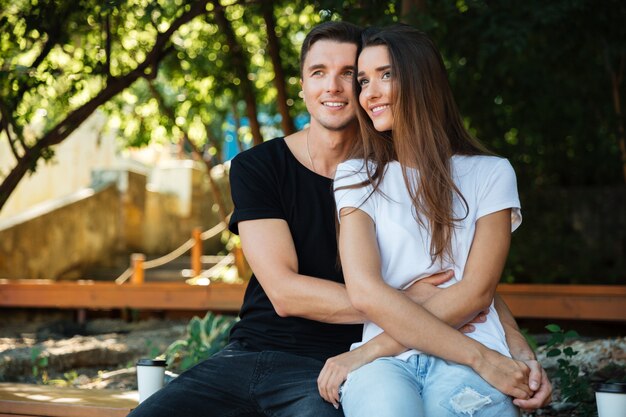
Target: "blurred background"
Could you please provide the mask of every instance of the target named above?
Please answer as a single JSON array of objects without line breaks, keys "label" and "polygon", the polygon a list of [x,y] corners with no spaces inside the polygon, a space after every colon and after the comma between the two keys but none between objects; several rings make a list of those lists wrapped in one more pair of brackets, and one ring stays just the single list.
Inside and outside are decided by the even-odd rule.
[{"label": "blurred background", "polygon": [[[318,22],[343,19],[362,25],[385,25],[400,21],[416,25],[431,35],[442,52],[459,106],[470,131],[491,149],[511,161],[517,173],[524,218],[523,226],[515,234],[503,282],[524,283],[624,284],[626,280],[626,152],[625,137],[626,3],[618,0],[525,0],[268,1],[260,0],[125,0],[0,0],[0,278],[80,279],[91,269],[128,262],[128,254],[135,251],[158,255],[168,252],[187,239],[193,226],[210,227],[231,210],[226,175],[229,160],[241,150],[303,127],[308,121],[299,86],[299,48],[307,32]],[[214,242],[214,254],[229,239]]]}]

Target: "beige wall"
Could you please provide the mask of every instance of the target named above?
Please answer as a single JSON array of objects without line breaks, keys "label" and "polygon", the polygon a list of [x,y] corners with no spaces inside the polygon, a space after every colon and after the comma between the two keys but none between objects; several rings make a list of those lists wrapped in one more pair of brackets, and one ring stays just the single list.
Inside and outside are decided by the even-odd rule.
[{"label": "beige wall", "polygon": [[[91,173],[94,168],[109,169],[131,161],[122,161],[117,149],[116,141],[113,135],[107,132],[104,127],[106,119],[103,114],[97,112],[90,117],[62,143],[54,147],[55,156],[48,162],[40,160],[34,173],[26,175],[20,182],[0,212],[0,219],[7,219],[23,212],[37,204],[71,195],[80,190],[90,186],[91,180]],[[15,163],[12,153],[6,141],[0,140],[0,172],[8,173]]]},{"label": "beige wall", "polygon": [[[0,220],[0,278],[44,278],[53,279],[64,278],[75,279],[82,278],[82,272],[95,265],[112,266],[121,262],[126,264],[131,252],[145,252],[149,258],[165,254],[176,248],[191,236],[191,230],[197,226],[205,230],[218,223],[219,219],[214,210],[206,171],[202,165],[182,162],[177,166],[169,164],[165,171],[177,170],[177,175],[161,175],[161,184],[150,184],[143,174],[122,170],[106,170],[93,172],[93,188],[86,188],[75,194],[43,203],[12,218]],[[204,244],[205,253],[215,253],[222,248],[218,238]],[[215,169],[215,175],[228,197],[227,175],[221,175],[221,169]],[[171,182],[176,185],[177,194],[167,190]],[[233,207],[228,196],[229,209]],[[181,206],[189,209],[181,211]]]},{"label": "beige wall", "polygon": [[115,186],[112,185],[98,192],[81,192],[69,197],[71,201],[66,205],[51,210],[41,215],[35,215],[31,218],[16,224],[0,224],[0,278],[55,278],[65,276],[75,276],[77,271],[106,257],[115,250],[116,238],[119,234],[119,194]]}]

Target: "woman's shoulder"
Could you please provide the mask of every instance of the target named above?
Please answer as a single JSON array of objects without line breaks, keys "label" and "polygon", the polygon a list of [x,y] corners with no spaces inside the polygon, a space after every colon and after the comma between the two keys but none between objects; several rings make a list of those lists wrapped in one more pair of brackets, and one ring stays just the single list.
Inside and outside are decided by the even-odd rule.
[{"label": "woman's shoulder", "polygon": [[341,171],[347,173],[366,173],[365,160],[359,158],[357,159],[349,159],[345,161],[338,164],[337,168],[337,172]]},{"label": "woman's shoulder", "polygon": [[511,170],[512,167],[508,159],[502,157],[490,155],[455,155],[452,160],[454,169],[459,175],[470,171],[478,174],[487,174],[490,172],[501,170]]}]

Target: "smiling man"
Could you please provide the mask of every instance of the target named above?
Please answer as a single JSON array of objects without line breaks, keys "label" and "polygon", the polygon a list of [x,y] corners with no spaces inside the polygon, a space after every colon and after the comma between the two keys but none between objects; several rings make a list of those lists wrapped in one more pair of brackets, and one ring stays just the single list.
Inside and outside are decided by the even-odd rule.
[{"label": "smiling man", "polygon": [[246,256],[254,272],[246,291],[239,321],[232,330],[229,345],[216,355],[185,372],[134,410],[130,416],[170,417],[181,416],[259,416],[310,417],[343,416],[342,412],[320,398],[317,386],[317,379],[326,359],[348,350],[351,343],[360,338],[362,326],[348,323],[362,323],[364,318],[351,307],[337,263],[332,182],[336,165],[344,159],[357,131],[352,84],[357,46],[361,29],[349,23],[332,22],[317,26],[305,37],[301,53],[302,90],[311,118],[310,129],[266,142],[236,157],[231,164],[231,187],[235,208],[230,225],[231,231],[240,234]]}]

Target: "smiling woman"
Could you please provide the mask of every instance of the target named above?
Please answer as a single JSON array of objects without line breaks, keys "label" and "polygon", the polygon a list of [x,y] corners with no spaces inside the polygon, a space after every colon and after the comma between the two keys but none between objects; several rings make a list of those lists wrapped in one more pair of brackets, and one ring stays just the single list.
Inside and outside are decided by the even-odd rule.
[{"label": "smiling woman", "polygon": [[358,63],[359,70],[357,82],[361,89],[359,96],[359,101],[362,108],[365,109],[377,131],[386,131],[391,130],[393,122],[393,109],[390,107],[393,102],[394,86],[388,50],[386,46],[373,46],[364,50],[359,56]]},{"label": "smiling woman", "polygon": [[[445,65],[434,43],[425,34],[405,24],[364,31],[358,58],[357,90],[361,107],[357,109],[361,140],[355,144],[358,157],[339,164],[334,183],[336,207],[340,217],[339,249],[349,300],[365,317],[362,341],[352,345],[352,350],[329,360],[319,376],[320,392],[328,402],[337,402],[336,382],[345,380],[340,394],[345,416],[422,416],[470,414],[483,417],[518,416],[517,406],[533,409],[549,402],[551,385],[527,344],[523,340],[508,311],[496,308],[495,293],[509,248],[511,234],[522,222],[514,170],[507,160],[490,155],[464,127],[448,83]],[[412,285],[443,271],[453,271],[453,278],[437,285],[428,299],[416,301],[408,294]],[[473,330],[465,335],[454,330],[471,323]],[[483,321],[474,319],[489,310]]]}]

